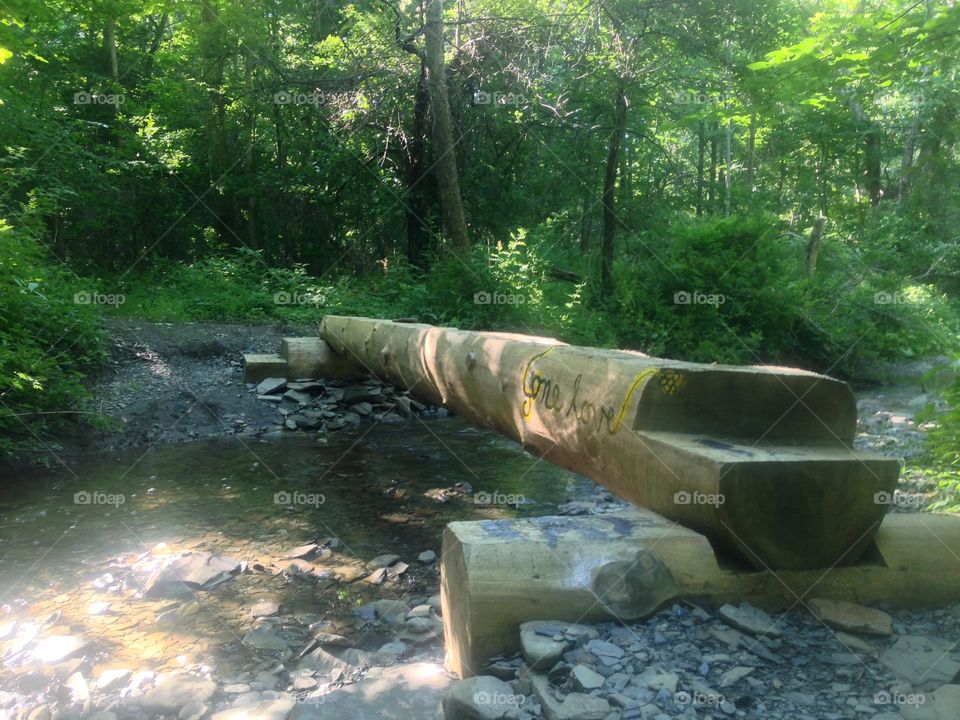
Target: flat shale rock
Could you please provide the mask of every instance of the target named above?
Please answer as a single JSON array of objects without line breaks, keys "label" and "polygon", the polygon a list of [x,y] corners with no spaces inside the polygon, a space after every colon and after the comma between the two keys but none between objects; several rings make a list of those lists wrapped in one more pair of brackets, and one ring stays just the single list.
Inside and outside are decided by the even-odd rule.
[{"label": "flat shale rock", "polygon": [[330,693],[313,698],[309,697],[297,703],[288,720],[443,720],[442,699],[452,680],[443,669],[431,663],[413,663],[379,670],[373,670],[362,680]]},{"label": "flat shale rock", "polygon": [[295,698],[289,694],[278,698],[269,699],[251,703],[245,703],[210,715],[210,720],[286,720],[295,705]]},{"label": "flat shale rock", "polygon": [[599,636],[596,631],[587,626],[558,621],[530,621],[520,625],[520,639],[524,658],[531,668],[537,670],[545,670],[551,667],[568,651],[590,639],[594,639]]},{"label": "flat shale rock", "polygon": [[467,679],[454,681],[449,688],[443,701],[443,706],[446,720],[513,720],[519,716],[520,697],[510,685],[497,678],[490,676],[476,676]]},{"label": "flat shale rock", "polygon": [[956,643],[938,638],[913,635],[900,636],[895,645],[880,654],[879,661],[899,677],[911,683],[925,687],[934,687],[953,682],[960,671],[960,664],[951,657],[950,653],[954,651]]},{"label": "flat shale rock", "polygon": [[808,602],[808,607],[814,615],[828,626],[846,632],[878,636],[888,636],[892,634],[892,617],[881,610],[870,608],[850,602],[821,599],[815,599]]},{"label": "flat shale rock", "polygon": [[149,713],[164,714],[176,714],[183,708],[194,703],[203,704],[210,700],[216,691],[217,687],[213,681],[208,679],[183,673],[164,673],[157,676],[155,684],[144,696],[140,702],[141,707]]},{"label": "flat shale rock", "polygon": [[768,635],[774,637],[781,637],[783,633],[772,618],[765,612],[746,603],[741,603],[739,608],[728,604],[723,606],[717,611],[717,615],[731,626],[754,635]]}]

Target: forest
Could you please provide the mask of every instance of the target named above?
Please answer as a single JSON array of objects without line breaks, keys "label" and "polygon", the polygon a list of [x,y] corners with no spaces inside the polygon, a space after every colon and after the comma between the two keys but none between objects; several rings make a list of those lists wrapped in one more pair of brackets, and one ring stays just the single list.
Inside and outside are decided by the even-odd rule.
[{"label": "forest", "polygon": [[[324,313],[401,317],[467,328],[512,330],[702,362],[791,364],[847,378],[868,378],[875,363],[927,357],[950,358],[957,352],[960,254],[959,9],[951,0],[855,0],[582,0],[374,0],[340,4],[315,0],[144,0],[5,2],[0,30],[0,241],[0,446],[14,454],[89,408],[85,377],[106,360],[102,319],[113,316],[177,323],[211,320],[316,323]],[[938,446],[945,463],[956,463],[957,420],[945,415]]]}]

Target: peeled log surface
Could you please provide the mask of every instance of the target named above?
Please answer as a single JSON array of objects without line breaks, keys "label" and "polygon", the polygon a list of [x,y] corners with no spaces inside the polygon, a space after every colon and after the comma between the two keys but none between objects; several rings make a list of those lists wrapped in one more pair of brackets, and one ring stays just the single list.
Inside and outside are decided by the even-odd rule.
[{"label": "peeled log surface", "polygon": [[503,333],[484,333],[363,318],[325,316],[319,333],[334,351],[427,402],[444,405],[473,423],[497,430],[551,462],[591,478],[627,500],[696,529],[736,551],[756,568],[803,569],[853,562],[868,545],[889,506],[874,500],[878,493],[892,494],[900,471],[897,461],[851,450],[856,423],[856,403],[847,384],[822,375],[789,368],[705,365],[648,357],[638,353],[568,346],[553,339]]},{"label": "peeled log surface", "polygon": [[325,341],[315,337],[288,337],[282,339],[280,356],[287,362],[288,369],[285,377],[292,380],[321,378],[328,379],[349,379],[366,376],[366,371],[340,354],[333,352]]},{"label": "peeled log surface", "polygon": [[960,601],[960,517],[948,515],[896,513],[886,516],[867,556],[858,565],[811,570],[757,571],[724,567],[705,537],[642,508],[591,517],[543,517],[530,519],[453,522],[445,529],[442,546],[441,587],[448,667],[462,676],[476,675],[491,656],[518,650],[520,624],[530,620],[585,622],[639,618],[680,599],[716,607],[745,601],[767,610],[790,609],[802,610],[816,598],[895,607],[945,606]]}]

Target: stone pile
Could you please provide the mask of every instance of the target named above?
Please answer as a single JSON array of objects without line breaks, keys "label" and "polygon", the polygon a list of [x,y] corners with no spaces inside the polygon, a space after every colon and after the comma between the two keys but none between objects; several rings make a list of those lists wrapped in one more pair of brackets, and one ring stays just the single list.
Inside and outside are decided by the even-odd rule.
[{"label": "stone pile", "polygon": [[588,625],[557,621],[531,621],[520,626],[521,653],[492,658],[479,676],[454,682],[443,700],[446,720],[645,720],[747,718],[789,720],[960,720],[960,606],[940,610],[891,613],[843,601],[807,600],[807,610],[790,612],[774,617],[745,603],[710,612],[694,604],[676,604],[640,623]]},{"label": "stone pile", "polygon": [[257,383],[247,383],[247,389],[256,394],[257,400],[276,405],[278,417],[274,422],[288,430],[324,433],[359,427],[363,423],[368,421],[399,423],[415,415],[447,416],[446,409],[426,405],[409,396],[407,392],[375,379],[358,381],[305,379],[293,381],[280,377],[269,377]]}]

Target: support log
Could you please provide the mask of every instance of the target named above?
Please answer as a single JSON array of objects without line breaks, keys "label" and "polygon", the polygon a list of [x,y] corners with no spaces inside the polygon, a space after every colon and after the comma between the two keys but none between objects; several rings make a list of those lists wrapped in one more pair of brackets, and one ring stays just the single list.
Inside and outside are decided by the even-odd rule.
[{"label": "support log", "polygon": [[757,569],[808,569],[854,562],[868,545],[889,506],[876,500],[894,491],[899,472],[897,461],[852,450],[856,419],[856,404],[848,385],[825,376],[789,368],[705,365],[653,358],[637,353],[568,346],[553,339],[502,333],[483,333],[362,318],[325,316],[319,334],[338,353],[428,403],[443,404],[471,422],[501,432],[543,458],[595,480],[627,500],[707,534],[714,541],[731,548]]},{"label": "support log", "polygon": [[289,379],[349,379],[367,376],[366,370],[343,355],[332,351],[327,343],[317,337],[289,337],[282,339],[280,356],[286,361],[288,368],[286,376]]},{"label": "support log", "polygon": [[518,650],[519,624],[533,619],[592,623],[616,618],[630,620],[647,615],[665,605],[684,599],[713,607],[745,601],[767,610],[802,609],[812,600],[819,598],[903,607],[943,606],[960,601],[960,518],[950,515],[895,513],[886,517],[867,556],[856,566],[787,571],[732,569],[714,552],[706,538],[644,509],[591,517],[543,517],[530,519],[453,522],[445,530],[442,547],[441,589],[448,667],[463,677],[477,674],[491,656]]}]

